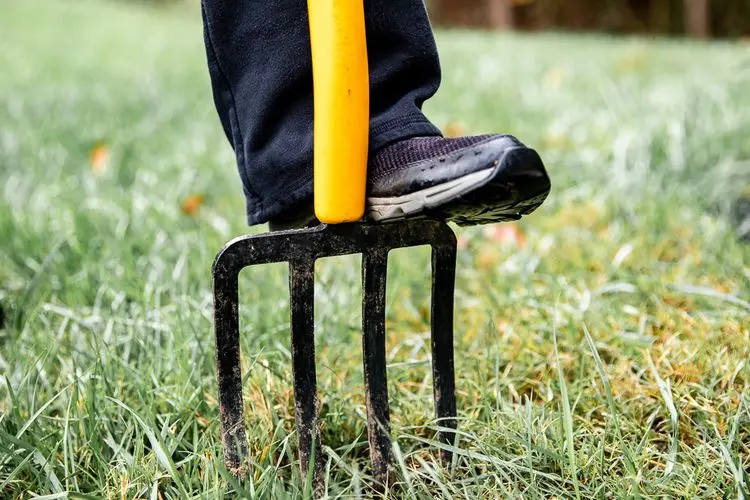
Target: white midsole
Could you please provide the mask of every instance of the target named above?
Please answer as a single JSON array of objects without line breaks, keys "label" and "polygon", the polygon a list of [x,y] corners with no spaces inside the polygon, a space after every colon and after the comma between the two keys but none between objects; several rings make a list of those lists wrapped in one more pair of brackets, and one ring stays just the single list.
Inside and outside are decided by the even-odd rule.
[{"label": "white midsole", "polygon": [[495,166],[435,186],[402,196],[383,198],[371,197],[367,199],[367,216],[375,221],[398,219],[438,206],[467,192],[486,181],[493,173]]}]

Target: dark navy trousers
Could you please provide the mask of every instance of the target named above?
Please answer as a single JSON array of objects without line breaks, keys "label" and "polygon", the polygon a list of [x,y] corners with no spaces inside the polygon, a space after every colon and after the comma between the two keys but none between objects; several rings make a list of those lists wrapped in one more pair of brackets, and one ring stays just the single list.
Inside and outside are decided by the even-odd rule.
[{"label": "dark navy trousers", "polygon": [[[215,106],[225,132],[234,150],[247,204],[248,223],[252,225],[264,223],[312,202],[312,157],[313,111],[311,54],[306,0],[201,0],[207,60]],[[421,113],[422,103],[437,91],[441,76],[437,50],[423,0],[364,0],[371,88],[370,151],[376,151],[389,143],[416,136],[440,135],[440,131]]]}]

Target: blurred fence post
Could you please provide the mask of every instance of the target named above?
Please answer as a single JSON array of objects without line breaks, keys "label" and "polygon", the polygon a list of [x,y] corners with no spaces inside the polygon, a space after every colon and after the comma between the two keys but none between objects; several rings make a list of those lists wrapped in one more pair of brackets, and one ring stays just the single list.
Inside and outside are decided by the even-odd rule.
[{"label": "blurred fence post", "polygon": [[494,29],[514,29],[514,17],[512,0],[486,0],[486,6],[488,14],[489,26]]},{"label": "blurred fence post", "polygon": [[582,31],[602,31],[610,33],[639,33],[684,35],[698,38],[747,36],[750,32],[750,0],[611,0],[425,0],[433,20],[437,26],[540,31],[551,29]]},{"label": "blurred fence post", "polygon": [[702,38],[708,37],[710,31],[709,24],[709,4],[708,0],[685,0],[685,26],[687,34],[695,37]]}]

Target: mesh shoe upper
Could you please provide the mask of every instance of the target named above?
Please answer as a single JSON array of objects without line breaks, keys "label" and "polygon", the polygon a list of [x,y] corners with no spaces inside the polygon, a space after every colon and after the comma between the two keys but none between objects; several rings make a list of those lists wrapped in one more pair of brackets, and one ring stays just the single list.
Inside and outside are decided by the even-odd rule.
[{"label": "mesh shoe upper", "polygon": [[368,197],[388,197],[401,196],[438,185],[478,171],[494,167],[504,153],[513,148],[524,147],[518,140],[508,135],[484,135],[478,136],[455,138],[425,137],[409,139],[386,147],[373,156],[370,161],[368,173]]},{"label": "mesh shoe upper", "polygon": [[383,177],[420,162],[434,160],[462,149],[480,144],[492,139],[498,136],[486,135],[454,138],[428,137],[419,137],[397,142],[386,147],[377,152],[369,163],[368,178],[375,179]]},{"label": "mesh shoe upper", "polygon": [[[534,169],[543,169],[540,162],[537,166],[536,159],[527,167],[513,163],[516,173],[507,178],[506,174],[499,172],[509,165],[508,159],[517,157],[517,151],[530,151],[520,141],[509,135],[481,135],[458,138],[419,137],[396,142],[371,155],[368,166],[367,183],[368,203],[376,204],[386,212],[404,202],[404,195],[420,200],[428,191],[442,190],[446,186],[456,186],[457,182],[469,181],[485,172],[488,177],[492,171],[506,181],[526,183],[542,174]],[[300,227],[316,223],[311,203],[271,225],[278,227]],[[482,208],[486,213],[511,200],[493,200],[491,206]],[[462,192],[454,196],[465,196],[459,184],[457,188]],[[404,215],[411,215],[411,209],[402,211]],[[493,187],[493,197],[501,191]],[[482,200],[488,200],[488,195],[483,191]],[[414,216],[423,208],[416,207]],[[467,189],[474,185],[469,182]]]}]

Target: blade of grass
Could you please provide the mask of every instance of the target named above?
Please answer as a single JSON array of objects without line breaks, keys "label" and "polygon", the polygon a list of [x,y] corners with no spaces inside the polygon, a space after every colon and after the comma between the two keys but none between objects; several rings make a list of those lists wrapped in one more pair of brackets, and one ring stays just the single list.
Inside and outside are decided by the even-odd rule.
[{"label": "blade of grass", "polygon": [[677,462],[677,457],[679,446],[679,428],[678,413],[673,400],[671,388],[668,382],[666,382],[659,376],[658,371],[649,352],[646,352],[647,360],[650,368],[669,413],[672,430],[668,457],[664,472],[665,477],[671,475]]},{"label": "blade of grass", "polygon": [[724,442],[718,429],[714,423],[713,425],[714,432],[717,438],[718,445],[721,451],[721,457],[734,478],[736,488],[738,497],[739,500],[745,500],[745,494],[747,491],[747,485],[745,481],[743,468],[737,465],[732,458],[730,451]]},{"label": "blade of grass", "polygon": [[581,495],[578,480],[578,472],[576,462],[572,416],[570,404],[567,390],[567,386],[560,362],[557,339],[557,327],[556,322],[557,314],[555,314],[555,325],[553,329],[553,343],[555,360],[560,387],[562,403],[563,421],[566,439],[566,444],[568,463],[573,482],[576,498],[580,499]]},{"label": "blade of grass", "polygon": [[119,406],[132,415],[138,423],[143,431],[146,435],[153,449],[158,461],[165,470],[170,474],[170,478],[175,482],[185,499],[189,496],[185,487],[175,469],[172,459],[165,451],[165,447],[158,439],[155,433],[138,414],[127,405],[120,400],[107,396],[107,399]]},{"label": "blade of grass", "polygon": [[636,494],[640,499],[638,483],[637,470],[633,454],[623,437],[619,420],[619,414],[612,394],[611,387],[598,351],[585,322],[583,328],[589,347],[594,359],[597,371],[604,389],[610,415],[612,419],[618,441],[622,448],[626,467],[635,488]]}]

